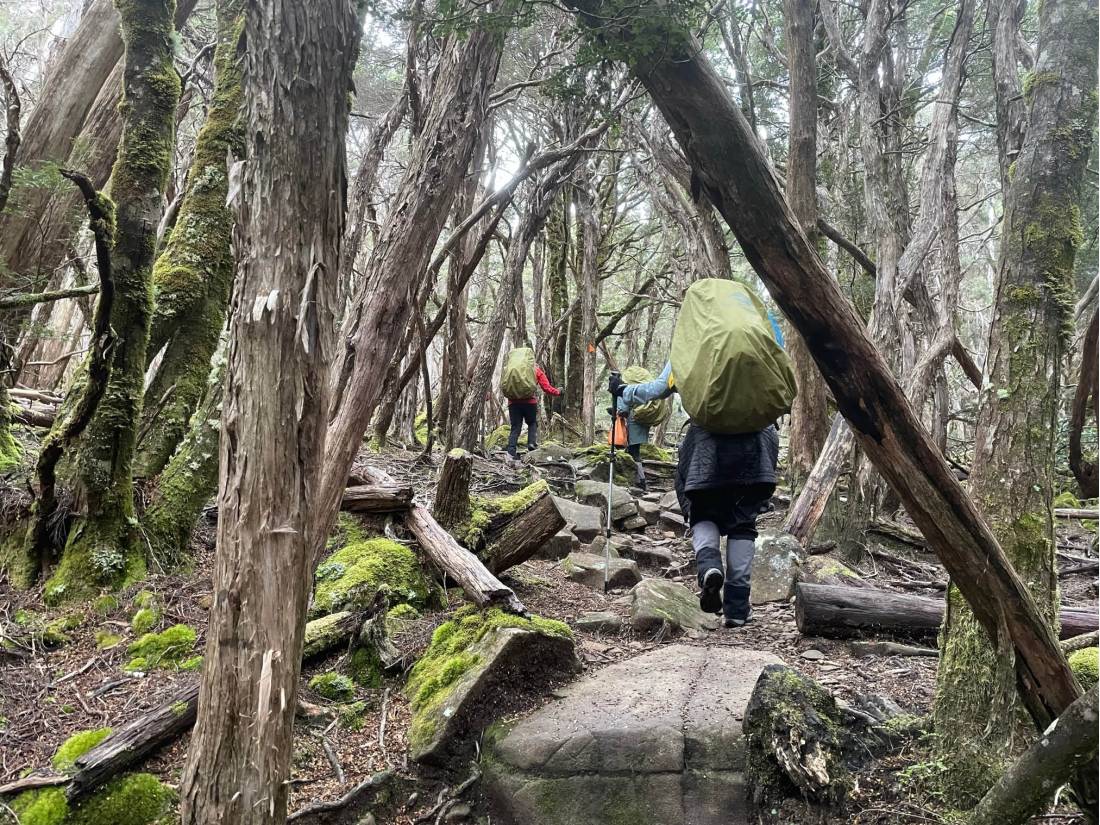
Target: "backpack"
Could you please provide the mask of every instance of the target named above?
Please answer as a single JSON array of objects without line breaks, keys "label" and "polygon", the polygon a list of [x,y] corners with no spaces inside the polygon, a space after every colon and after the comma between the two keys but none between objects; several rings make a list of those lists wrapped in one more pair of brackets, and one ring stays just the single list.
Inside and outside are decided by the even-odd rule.
[{"label": "backpack", "polygon": [[[647,427],[658,426],[666,420],[671,413],[671,404],[669,398],[647,402],[631,409],[631,417],[636,423]],[[641,366],[630,366],[623,373],[623,380],[628,384],[636,384],[643,383],[653,380],[653,375],[645,368]]]},{"label": "backpack", "polygon": [[535,375],[535,356],[532,348],[515,348],[506,355],[501,376],[501,390],[509,400],[524,400],[529,399],[535,395],[537,385]]},{"label": "backpack", "polygon": [[726,434],[754,432],[764,429],[790,410],[796,391],[793,369],[788,357],[776,339],[766,309],[758,297],[742,284],[731,280],[705,279],[692,284],[685,294],[673,335],[671,354],[672,373],[685,410],[695,424],[710,432]]}]

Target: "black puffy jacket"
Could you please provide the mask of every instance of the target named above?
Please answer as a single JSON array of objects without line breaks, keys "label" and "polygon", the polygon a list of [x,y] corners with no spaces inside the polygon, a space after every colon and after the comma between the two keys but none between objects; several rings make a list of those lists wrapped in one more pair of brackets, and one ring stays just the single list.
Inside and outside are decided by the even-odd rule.
[{"label": "black puffy jacket", "polygon": [[778,432],[773,425],[754,433],[725,435],[712,433],[692,424],[679,448],[678,464],[675,485],[679,497],[683,498],[685,493],[719,487],[764,484],[775,484],[779,444]]}]

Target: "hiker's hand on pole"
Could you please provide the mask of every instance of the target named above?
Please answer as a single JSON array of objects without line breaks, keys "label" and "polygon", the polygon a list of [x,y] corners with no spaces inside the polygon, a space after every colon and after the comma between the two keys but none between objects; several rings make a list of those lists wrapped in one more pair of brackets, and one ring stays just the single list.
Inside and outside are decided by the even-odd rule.
[{"label": "hiker's hand on pole", "polygon": [[608,383],[608,390],[613,397],[618,398],[622,396],[626,384],[622,379],[618,372],[612,371],[609,376]]}]

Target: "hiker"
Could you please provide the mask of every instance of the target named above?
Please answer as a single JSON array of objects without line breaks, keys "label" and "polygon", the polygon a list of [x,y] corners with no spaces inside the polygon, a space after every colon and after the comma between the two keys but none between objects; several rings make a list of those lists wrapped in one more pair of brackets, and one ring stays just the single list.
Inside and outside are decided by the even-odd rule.
[{"label": "hiker", "polygon": [[[626,417],[626,450],[635,463],[636,486],[643,490],[647,490],[647,481],[641,457],[641,447],[649,442],[649,436],[651,427],[661,424],[670,416],[671,406],[667,399],[658,399],[632,408],[622,398],[618,398],[616,404],[618,414]],[[652,379],[652,374],[642,366],[630,366],[623,372],[624,380],[630,384],[646,382]]]},{"label": "hiker", "polygon": [[[613,372],[607,388],[629,408],[677,393],[692,420],[679,451],[675,488],[685,520],[691,527],[702,611],[723,614],[726,628],[740,627],[751,621],[750,575],[755,546],[757,517],[766,510],[775,488],[779,441],[775,421],[788,411],[794,396],[794,377],[777,329],[759,299],[740,283],[709,278],[693,284],[685,295],[674,333],[670,360],[656,380],[629,385]],[[724,572],[720,548],[721,536],[728,538]]]},{"label": "hiker", "polygon": [[526,422],[528,452],[537,449],[537,409],[536,384],[544,392],[555,397],[561,394],[560,389],[554,387],[540,367],[535,363],[533,350],[528,347],[513,349],[506,358],[501,378],[501,387],[508,401],[510,431],[507,446],[507,452],[511,460],[517,460],[517,446],[522,427]]}]

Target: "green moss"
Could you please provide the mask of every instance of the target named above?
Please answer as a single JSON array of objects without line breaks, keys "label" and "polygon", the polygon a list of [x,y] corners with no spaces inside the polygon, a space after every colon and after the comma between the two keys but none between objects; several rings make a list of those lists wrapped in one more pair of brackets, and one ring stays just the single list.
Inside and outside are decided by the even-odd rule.
[{"label": "green moss", "polygon": [[122,589],[144,578],[147,571],[144,557],[140,550],[120,551],[118,542],[103,544],[82,539],[81,527],[77,526],[71,533],[60,562],[45,586],[44,601],[50,605],[94,598],[102,588]]},{"label": "green moss", "polygon": [[393,619],[410,620],[414,620],[420,618],[420,612],[410,604],[404,603],[391,607],[387,613],[387,618]]},{"label": "green moss", "polygon": [[1037,88],[1039,86],[1046,83],[1058,83],[1062,79],[1060,74],[1053,72],[1029,72],[1025,74],[1022,85],[1024,96],[1030,98]]},{"label": "green moss", "polygon": [[119,608],[119,602],[116,596],[109,594],[105,594],[95,599],[93,603],[93,608],[96,613],[101,616],[108,616]]},{"label": "green moss", "polygon": [[421,411],[414,417],[414,436],[418,445],[426,445],[428,437],[427,416],[426,411]]},{"label": "green moss", "polygon": [[333,533],[328,539],[327,548],[330,553],[340,549],[348,545],[360,543],[368,540],[373,537],[367,532],[361,519],[353,514],[341,512],[338,517]]},{"label": "green moss", "polygon": [[349,657],[348,670],[354,682],[361,687],[376,688],[381,686],[383,678],[383,665],[376,651],[370,646],[362,646],[355,649]]},{"label": "green moss", "polygon": [[1100,678],[1100,661],[1098,661],[1098,647],[1091,647],[1073,652],[1068,659],[1071,669],[1083,688],[1087,690],[1097,683]]},{"label": "green moss", "polygon": [[6,417],[0,426],[0,472],[5,472],[19,465],[22,457],[22,449],[11,433],[10,424],[10,417]]},{"label": "green moss", "polygon": [[142,608],[135,613],[131,621],[131,627],[135,634],[141,635],[147,633],[153,629],[159,619],[158,612],[150,608]]},{"label": "green moss", "polygon": [[[610,465],[611,456],[610,445],[601,442],[586,448],[577,455],[585,459],[587,464],[593,468],[593,479],[607,481],[607,469]],[[636,477],[636,466],[632,457],[623,448],[615,448],[615,473],[614,480],[616,484],[625,487],[633,485]]]},{"label": "green moss", "polygon": [[75,630],[83,624],[83,616],[76,614],[67,616],[50,621],[35,634],[42,644],[52,647],[56,647],[66,644],[70,641],[69,631]]},{"label": "green moss", "polygon": [[349,730],[358,731],[364,727],[365,721],[365,715],[367,708],[367,703],[363,701],[357,701],[341,706],[339,713],[339,719],[341,727]]},{"label": "green moss", "polygon": [[184,715],[187,711],[188,703],[181,700],[173,703],[170,709],[175,716],[178,717]]},{"label": "green moss", "polygon": [[351,679],[344,675],[331,671],[313,677],[309,682],[309,687],[320,696],[331,701],[343,702],[353,700],[355,693],[355,686]]},{"label": "green moss", "polygon": [[640,451],[640,455],[643,460],[659,461],[669,463],[673,462],[673,457],[670,451],[662,448],[655,444],[649,443],[641,444]]},{"label": "green moss", "polygon": [[195,630],[185,624],[177,624],[159,633],[147,633],[129,646],[128,653],[133,659],[123,669],[134,671],[146,671],[154,669],[178,668],[185,661],[190,660],[189,655],[193,649],[197,638]]},{"label": "green moss", "polygon": [[551,636],[573,639],[571,629],[564,623],[535,616],[526,618],[507,613],[495,607],[480,611],[470,605],[459,610],[451,620],[436,628],[429,646],[411,671],[405,689],[413,711],[413,720],[408,738],[415,749],[429,742],[434,734],[431,711],[445,700],[451,686],[481,661],[469,648],[497,628],[520,628]]},{"label": "green moss", "polygon": [[102,650],[110,649],[118,645],[121,641],[121,636],[102,629],[97,631],[95,636],[97,649]]},{"label": "green moss", "polygon": [[112,733],[111,727],[91,730],[81,731],[71,736],[58,748],[53,757],[52,764],[55,770],[62,773],[71,773],[74,769],[76,760],[90,750],[98,745]]},{"label": "green moss", "polygon": [[507,447],[510,430],[509,425],[505,424],[496,428],[486,437],[485,446],[487,452],[491,452],[503,450]]},{"label": "green moss", "polygon": [[348,545],[330,556],[316,569],[315,588],[311,615],[318,616],[344,609],[359,609],[368,606],[379,591],[384,591],[392,602],[406,602],[418,607],[427,605],[431,596],[431,588],[421,570],[416,556],[409,548],[385,538],[375,538]]},{"label": "green moss", "polygon": [[159,600],[155,593],[148,590],[142,590],[136,594],[132,600],[132,606],[139,609],[159,609]]},{"label": "green moss", "polygon": [[66,821],[66,825],[154,825],[170,812],[176,799],[176,792],[149,773],[133,773],[116,778],[78,805]]},{"label": "green moss", "polygon": [[504,519],[526,508],[540,496],[549,491],[548,482],[541,480],[507,496],[490,498],[477,496],[472,496],[470,502],[470,514],[466,520],[454,528],[452,532],[459,541],[470,550],[477,552],[485,548],[485,534],[496,519]]},{"label": "green moss", "polygon": [[178,670],[183,671],[191,672],[201,670],[203,665],[204,659],[203,655],[199,655],[184,659],[178,666]]},{"label": "green moss", "polygon": [[1079,508],[1083,505],[1076,495],[1071,491],[1064,491],[1053,498],[1052,507],[1057,508]]},{"label": "green moss", "polygon": [[17,817],[20,825],[64,825],[68,812],[68,806],[64,789],[58,787],[27,791],[17,796],[11,803],[11,808]]}]

